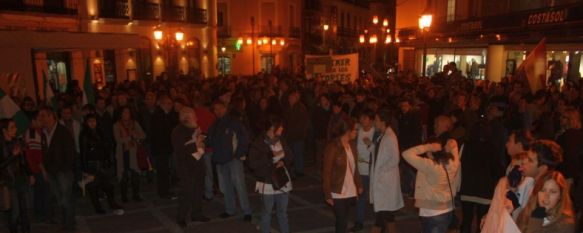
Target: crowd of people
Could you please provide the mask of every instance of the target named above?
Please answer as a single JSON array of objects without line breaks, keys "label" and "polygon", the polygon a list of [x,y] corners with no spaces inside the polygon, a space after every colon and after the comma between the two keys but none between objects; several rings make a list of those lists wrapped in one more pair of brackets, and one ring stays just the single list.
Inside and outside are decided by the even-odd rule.
[{"label": "crowd of people", "polygon": [[[211,221],[202,208],[202,200],[211,200],[220,192],[224,198],[224,213],[217,217],[228,218],[238,215],[237,198],[243,221],[251,222],[253,210],[250,204],[245,179],[246,172],[256,179],[255,191],[262,195],[261,232],[270,232],[272,210],[275,206],[280,233],[289,232],[287,207],[293,181],[305,175],[306,162],[313,162],[318,177],[322,179],[323,201],[330,205],[336,217],[335,232],[361,231],[364,227],[366,209],[371,203],[376,216],[371,232],[396,232],[395,214],[405,205],[404,198],[415,198],[423,232],[445,232],[450,228],[459,228],[461,232],[505,232],[501,227],[514,224],[519,232],[581,232],[583,145],[581,114],[583,107],[583,83],[567,83],[532,92],[526,83],[508,78],[498,83],[468,79],[455,72],[442,72],[430,78],[404,74],[390,78],[361,77],[352,83],[329,82],[324,80],[307,80],[303,76],[276,71],[249,77],[224,77],[209,79],[183,76],[169,78],[165,73],[153,80],[128,81],[96,89],[95,103],[83,104],[83,94],[78,87],[71,87],[67,93],[60,94],[55,105],[40,104],[31,98],[15,99],[29,118],[30,126],[23,135],[18,135],[14,119],[0,119],[1,194],[9,232],[30,232],[30,220],[60,223],[65,230],[75,230],[75,201],[85,196],[90,199],[96,213],[107,213],[101,202],[106,201],[112,213],[123,215],[123,203],[143,201],[140,191],[141,182],[156,182],[158,198],[178,200],[176,223],[185,228],[189,221],[202,222]],[[454,210],[461,206],[462,219],[459,223]],[[348,227],[352,214],[355,220],[354,226]],[[118,188],[121,200],[115,195]]]}]

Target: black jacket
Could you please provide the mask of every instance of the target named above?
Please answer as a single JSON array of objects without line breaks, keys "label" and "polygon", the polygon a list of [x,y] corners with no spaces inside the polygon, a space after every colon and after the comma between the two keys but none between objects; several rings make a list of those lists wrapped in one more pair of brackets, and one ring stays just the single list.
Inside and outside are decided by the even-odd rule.
[{"label": "black jacket", "polygon": [[583,134],[582,130],[578,129],[570,129],[567,130],[557,138],[557,143],[562,147],[563,151],[563,161],[558,167],[559,171],[564,174],[565,178],[574,178],[576,181],[580,178],[583,155]]},{"label": "black jacket", "polygon": [[46,135],[43,134],[42,142],[43,154],[43,165],[47,173],[51,174],[55,174],[63,172],[72,172],[75,158],[75,143],[73,135],[62,124],[56,123],[57,124],[52,137],[50,144],[47,144],[47,140]]},{"label": "black jacket", "polygon": [[176,170],[179,177],[187,177],[191,178],[198,177],[202,179],[204,178],[205,171],[205,167],[203,158],[197,160],[191,155],[197,151],[197,147],[196,142],[192,139],[196,129],[189,128],[183,125],[184,124],[180,124],[174,128],[171,135],[171,139],[173,147],[174,152],[174,156],[176,164]]},{"label": "black jacket", "polygon": [[104,136],[102,132],[98,129],[93,130],[86,128],[80,133],[80,147],[82,168],[85,172],[87,168],[87,163],[91,161],[104,162],[108,162],[110,158],[109,159],[110,144],[106,141]]},{"label": "black jacket", "polygon": [[[252,144],[250,148],[248,162],[248,166],[252,169],[255,176],[258,181],[268,184],[272,184],[272,175],[275,168],[272,158],[273,158],[273,154],[271,149],[267,141],[265,136],[259,136]],[[283,159],[285,165],[288,170],[293,160],[293,155],[290,149],[285,140],[281,139],[282,146],[284,150],[285,155]]]},{"label": "black jacket", "polygon": [[150,135],[146,135],[150,139],[152,152],[156,156],[173,154],[173,148],[171,140],[171,134],[173,129],[177,126],[178,122],[178,114],[173,110],[166,114],[161,108],[157,108],[154,113],[151,119],[150,126]]}]

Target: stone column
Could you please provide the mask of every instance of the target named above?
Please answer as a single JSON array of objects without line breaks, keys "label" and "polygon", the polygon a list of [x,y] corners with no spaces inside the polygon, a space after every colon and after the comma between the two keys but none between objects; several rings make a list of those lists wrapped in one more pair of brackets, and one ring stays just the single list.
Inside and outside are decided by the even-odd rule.
[{"label": "stone column", "polygon": [[502,77],[505,75],[505,63],[506,59],[504,59],[504,45],[489,45],[487,50],[486,73],[486,79],[490,81],[500,82]]}]

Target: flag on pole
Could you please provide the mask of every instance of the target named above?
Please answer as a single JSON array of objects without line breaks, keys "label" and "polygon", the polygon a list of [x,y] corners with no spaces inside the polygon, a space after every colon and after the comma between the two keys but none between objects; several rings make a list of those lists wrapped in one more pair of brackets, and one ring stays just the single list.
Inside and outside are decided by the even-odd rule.
[{"label": "flag on pole", "polygon": [[84,92],[83,99],[83,104],[95,104],[95,101],[93,89],[93,85],[91,77],[90,64],[89,59],[86,60],[85,73],[83,85],[83,94]]},{"label": "flag on pole", "polygon": [[547,68],[546,55],[546,38],[543,38],[520,65],[517,70],[518,71],[517,75],[527,82],[532,94],[544,88],[546,83],[546,72]]},{"label": "flag on pole", "polygon": [[5,93],[1,88],[0,91],[0,118],[8,118],[14,120],[18,129],[17,134],[21,135],[25,132],[29,125],[29,121],[27,116],[13,100],[10,96]]},{"label": "flag on pole", "polygon": [[57,109],[57,103],[52,88],[49,84],[45,71],[43,69],[42,73],[43,79],[43,99],[47,107],[48,106],[50,106],[55,112]]}]

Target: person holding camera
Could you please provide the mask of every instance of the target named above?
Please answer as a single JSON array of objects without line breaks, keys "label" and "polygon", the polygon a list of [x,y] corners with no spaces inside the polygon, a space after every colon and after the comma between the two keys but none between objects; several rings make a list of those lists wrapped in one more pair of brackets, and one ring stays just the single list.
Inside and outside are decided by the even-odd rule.
[{"label": "person holding camera", "polygon": [[289,193],[292,189],[292,183],[289,175],[288,168],[293,160],[293,154],[286,141],[282,139],[282,134],[284,130],[281,119],[277,117],[271,116],[260,123],[263,133],[258,135],[250,147],[248,165],[253,171],[256,178],[256,191],[261,194],[261,198],[263,201],[263,207],[260,230],[264,233],[270,232],[271,226],[271,213],[275,204],[276,208],[276,213],[279,225],[279,232],[285,233],[289,233],[289,227],[287,215],[287,209],[289,198]]},{"label": "person holding camera", "polygon": [[[438,138],[434,140],[428,140],[428,143],[409,148],[402,153],[403,158],[412,166],[418,170],[415,185],[415,206],[419,208],[419,213],[423,233],[446,233],[453,215],[455,193],[458,189],[460,182],[458,170],[460,169],[460,161],[457,142],[452,139],[447,139],[443,140]],[[436,133],[443,127],[451,124],[450,119],[444,116],[437,117],[435,124]]]},{"label": "person holding camera", "polygon": [[198,126],[196,113],[192,108],[184,107],[179,113],[179,119],[180,123],[171,131],[171,139],[179,182],[180,191],[178,199],[179,204],[177,210],[177,224],[181,227],[187,227],[187,216],[190,215],[191,220],[195,222],[210,222],[209,218],[203,215],[202,210],[202,201],[204,188],[205,170],[205,162],[202,158],[205,152],[204,136]]}]

